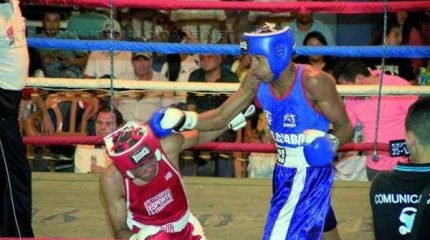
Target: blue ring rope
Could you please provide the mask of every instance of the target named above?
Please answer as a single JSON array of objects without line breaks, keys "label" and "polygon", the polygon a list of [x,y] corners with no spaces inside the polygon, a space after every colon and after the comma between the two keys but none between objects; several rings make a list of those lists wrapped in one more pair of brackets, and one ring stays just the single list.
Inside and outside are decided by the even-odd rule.
[{"label": "blue ring rope", "polygon": [[[214,53],[222,55],[240,55],[240,45],[226,44],[194,44],[139,42],[104,40],[78,40],[60,39],[38,38],[28,38],[28,45],[32,47],[75,50],[86,51],[102,50],[107,51],[112,49],[115,51],[127,51],[136,52],[141,51],[163,53],[161,54],[184,53]],[[296,48],[295,53],[301,55],[329,55],[347,57],[369,57],[380,58],[383,54],[387,57],[396,57],[421,58],[430,57],[430,46],[387,46],[384,53],[383,46],[335,46],[307,47],[304,46]]]}]

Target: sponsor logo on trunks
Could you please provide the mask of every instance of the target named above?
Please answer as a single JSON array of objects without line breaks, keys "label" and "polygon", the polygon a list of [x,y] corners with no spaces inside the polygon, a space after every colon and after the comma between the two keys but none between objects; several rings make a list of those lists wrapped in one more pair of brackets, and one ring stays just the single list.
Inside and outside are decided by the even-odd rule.
[{"label": "sponsor logo on trunks", "polygon": [[131,155],[131,160],[134,161],[135,164],[137,164],[143,159],[151,152],[149,148],[149,147],[145,144],[139,148],[135,153]]},{"label": "sponsor logo on trunks", "polygon": [[294,114],[290,113],[286,113],[283,117],[283,127],[292,128],[296,127],[296,116]]},{"label": "sponsor logo on trunks", "polygon": [[173,233],[175,232],[173,224],[170,223],[168,224],[163,225],[159,228],[162,228],[160,229],[168,233]]},{"label": "sponsor logo on trunks", "polygon": [[277,143],[286,143],[286,144],[299,146],[303,145],[305,137],[304,134],[288,134],[284,133],[272,132],[272,135]]},{"label": "sponsor logo on trunks", "polygon": [[149,215],[154,215],[160,212],[169,204],[173,202],[173,196],[169,187],[167,189],[150,198],[144,202],[145,207]]}]

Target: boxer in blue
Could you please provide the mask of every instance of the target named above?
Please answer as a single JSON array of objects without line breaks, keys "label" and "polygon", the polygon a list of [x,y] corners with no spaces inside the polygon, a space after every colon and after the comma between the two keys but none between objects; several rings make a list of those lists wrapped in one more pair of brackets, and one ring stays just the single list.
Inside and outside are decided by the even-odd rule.
[{"label": "boxer in blue", "polygon": [[[239,126],[245,117],[233,117],[248,106],[255,99],[256,104],[260,106],[265,112],[272,135],[276,143],[278,153],[278,157],[273,176],[273,194],[264,233],[263,239],[290,240],[296,239],[311,240],[321,239],[325,230],[324,239],[339,239],[336,227],[336,222],[330,206],[330,191],[333,180],[333,168],[331,164],[338,146],[351,140],[353,131],[342,102],[336,90],[335,81],[331,76],[308,65],[295,65],[290,59],[294,49],[294,40],[291,30],[287,27],[279,31],[272,26],[267,25],[253,33],[246,33],[241,44],[242,53],[252,55],[251,72],[242,83],[240,89],[218,108],[199,115],[196,128],[202,130],[215,130],[223,127],[228,123]],[[164,110],[157,113],[156,127],[165,132],[177,124],[161,124],[159,118],[165,114]],[[184,122],[185,113],[174,117],[169,116],[169,122],[174,123]],[[334,129],[332,133],[327,134],[330,122]]]}]

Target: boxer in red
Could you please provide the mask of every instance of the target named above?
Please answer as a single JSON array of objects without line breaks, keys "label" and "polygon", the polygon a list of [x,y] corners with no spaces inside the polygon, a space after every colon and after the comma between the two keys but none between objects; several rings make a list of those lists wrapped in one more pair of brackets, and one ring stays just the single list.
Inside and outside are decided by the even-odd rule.
[{"label": "boxer in red", "polygon": [[[113,229],[114,234],[116,238],[123,238],[153,240],[157,239],[170,240],[195,240],[206,239],[201,226],[197,219],[191,213],[181,176],[178,170],[178,155],[184,150],[198,144],[214,139],[224,132],[228,127],[215,131],[200,131],[194,130],[181,132],[160,138],[147,123],[141,124],[129,121],[127,124],[104,138],[107,151],[113,162],[102,175],[100,180],[103,196],[106,202],[109,216]],[[197,114],[188,112],[187,117],[182,126],[177,126],[184,130],[195,128]],[[183,115],[182,111],[175,109],[163,109],[164,113],[176,122],[176,114]],[[230,126],[234,130],[238,129]]]}]

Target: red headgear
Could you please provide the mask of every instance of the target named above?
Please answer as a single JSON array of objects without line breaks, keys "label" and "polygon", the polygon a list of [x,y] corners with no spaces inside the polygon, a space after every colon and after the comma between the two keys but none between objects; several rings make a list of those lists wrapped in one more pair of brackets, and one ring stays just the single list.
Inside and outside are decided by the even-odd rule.
[{"label": "red headgear", "polygon": [[128,171],[135,168],[140,165],[146,160],[151,158],[154,154],[158,161],[160,160],[161,156],[159,139],[155,136],[151,128],[146,124],[141,125],[135,122],[131,121],[125,124],[125,125],[104,138],[107,151],[114,164],[123,176],[133,178],[135,177]]}]

